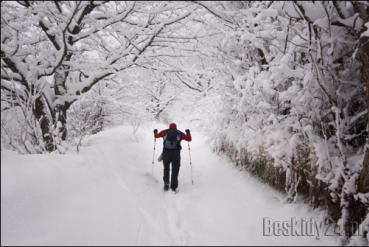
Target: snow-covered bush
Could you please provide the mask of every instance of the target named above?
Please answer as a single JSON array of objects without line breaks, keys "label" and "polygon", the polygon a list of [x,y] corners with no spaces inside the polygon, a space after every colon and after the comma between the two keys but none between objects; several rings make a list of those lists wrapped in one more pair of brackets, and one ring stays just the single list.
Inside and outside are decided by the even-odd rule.
[{"label": "snow-covered bush", "polygon": [[78,152],[79,148],[82,144],[83,138],[89,135],[98,133],[103,130],[106,121],[105,116],[104,102],[100,100],[90,99],[82,100],[77,102],[70,108],[69,112],[70,118],[67,125],[69,130],[68,140],[76,146]]},{"label": "snow-covered bush", "polygon": [[39,142],[41,135],[37,123],[34,118],[32,114],[28,114],[27,115],[28,111],[22,111],[22,108],[9,108],[3,105],[2,104],[1,115],[1,149],[8,149],[15,150],[23,154],[28,153],[41,153],[44,151],[43,144]]}]

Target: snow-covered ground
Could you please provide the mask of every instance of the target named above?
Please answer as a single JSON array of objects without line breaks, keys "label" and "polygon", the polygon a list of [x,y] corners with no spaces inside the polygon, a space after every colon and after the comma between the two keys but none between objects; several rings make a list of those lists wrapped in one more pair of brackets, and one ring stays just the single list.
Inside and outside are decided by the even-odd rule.
[{"label": "snow-covered ground", "polygon": [[[191,146],[194,180],[192,186],[187,143],[183,143],[181,168],[179,178],[179,193],[162,192],[162,163],[155,162],[153,176],[152,171],[153,138],[152,131],[155,126],[141,128],[137,134],[137,140],[133,137],[131,128],[122,126],[107,130],[89,138],[80,153],[70,152],[65,155],[48,154],[38,155],[21,155],[8,151],[1,151],[1,245],[8,245],[319,245],[336,245],[335,237],[324,237],[318,240],[312,236],[301,237],[293,236],[263,236],[263,218],[290,222],[292,217],[298,220],[305,218],[316,218],[320,212],[312,212],[305,204],[284,204],[281,195],[251,177],[245,172],[234,168],[227,159],[218,156],[212,152],[205,137],[194,131]],[[162,146],[161,141],[157,141],[156,159]]]}]

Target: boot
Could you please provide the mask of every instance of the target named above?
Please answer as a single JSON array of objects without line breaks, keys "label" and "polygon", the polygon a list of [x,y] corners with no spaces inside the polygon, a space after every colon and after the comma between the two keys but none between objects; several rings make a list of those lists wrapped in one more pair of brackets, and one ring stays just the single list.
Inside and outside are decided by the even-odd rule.
[{"label": "boot", "polygon": [[169,184],[165,184],[163,189],[165,190],[163,191],[168,191],[169,189]]}]

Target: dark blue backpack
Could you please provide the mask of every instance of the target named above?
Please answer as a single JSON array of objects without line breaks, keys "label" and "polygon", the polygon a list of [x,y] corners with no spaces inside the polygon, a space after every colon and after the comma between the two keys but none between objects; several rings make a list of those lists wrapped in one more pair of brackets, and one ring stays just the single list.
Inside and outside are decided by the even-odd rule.
[{"label": "dark blue backpack", "polygon": [[163,142],[164,149],[174,150],[177,149],[181,149],[180,140],[181,142],[181,132],[175,129],[168,129],[167,131],[166,129],[166,134],[164,137],[164,144]]}]

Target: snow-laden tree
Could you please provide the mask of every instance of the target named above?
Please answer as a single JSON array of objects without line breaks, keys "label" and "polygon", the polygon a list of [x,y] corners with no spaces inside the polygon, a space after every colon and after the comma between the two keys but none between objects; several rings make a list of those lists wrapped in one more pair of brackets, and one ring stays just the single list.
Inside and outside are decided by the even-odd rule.
[{"label": "snow-laden tree", "polygon": [[218,125],[209,125],[217,136],[216,147],[228,153],[235,162],[242,165],[274,186],[287,192],[289,200],[293,201],[300,195],[306,196],[313,205],[327,207],[333,218],[343,226],[342,241],[346,242],[348,236],[353,235],[358,226],[349,229],[354,223],[363,222],[368,213],[368,187],[362,186],[358,190],[359,180],[367,181],[367,163],[362,164],[367,140],[368,109],[365,84],[362,76],[368,68],[364,62],[358,60],[356,55],[361,54],[361,60],[365,59],[365,51],[360,48],[365,33],[367,20],[361,9],[369,9],[368,2],[234,2],[218,4],[214,3],[199,2],[223,23],[228,32],[218,47],[224,66],[224,74],[227,78],[224,84],[222,101],[224,105],[218,114]]},{"label": "snow-laden tree", "polygon": [[[1,53],[1,81],[2,97],[9,105],[22,107],[26,104],[31,105],[32,115],[37,121],[46,151],[54,151],[58,142],[67,138],[66,121],[68,108],[83,94],[89,91],[93,86],[102,81],[110,79],[119,73],[135,66],[140,63],[140,59],[155,43],[160,35],[166,34],[180,22],[190,16],[196,7],[189,3],[150,2],[118,2],[96,1],[47,1],[43,2],[31,1],[1,2],[1,40],[2,44]],[[171,40],[170,36],[165,38]]]}]

